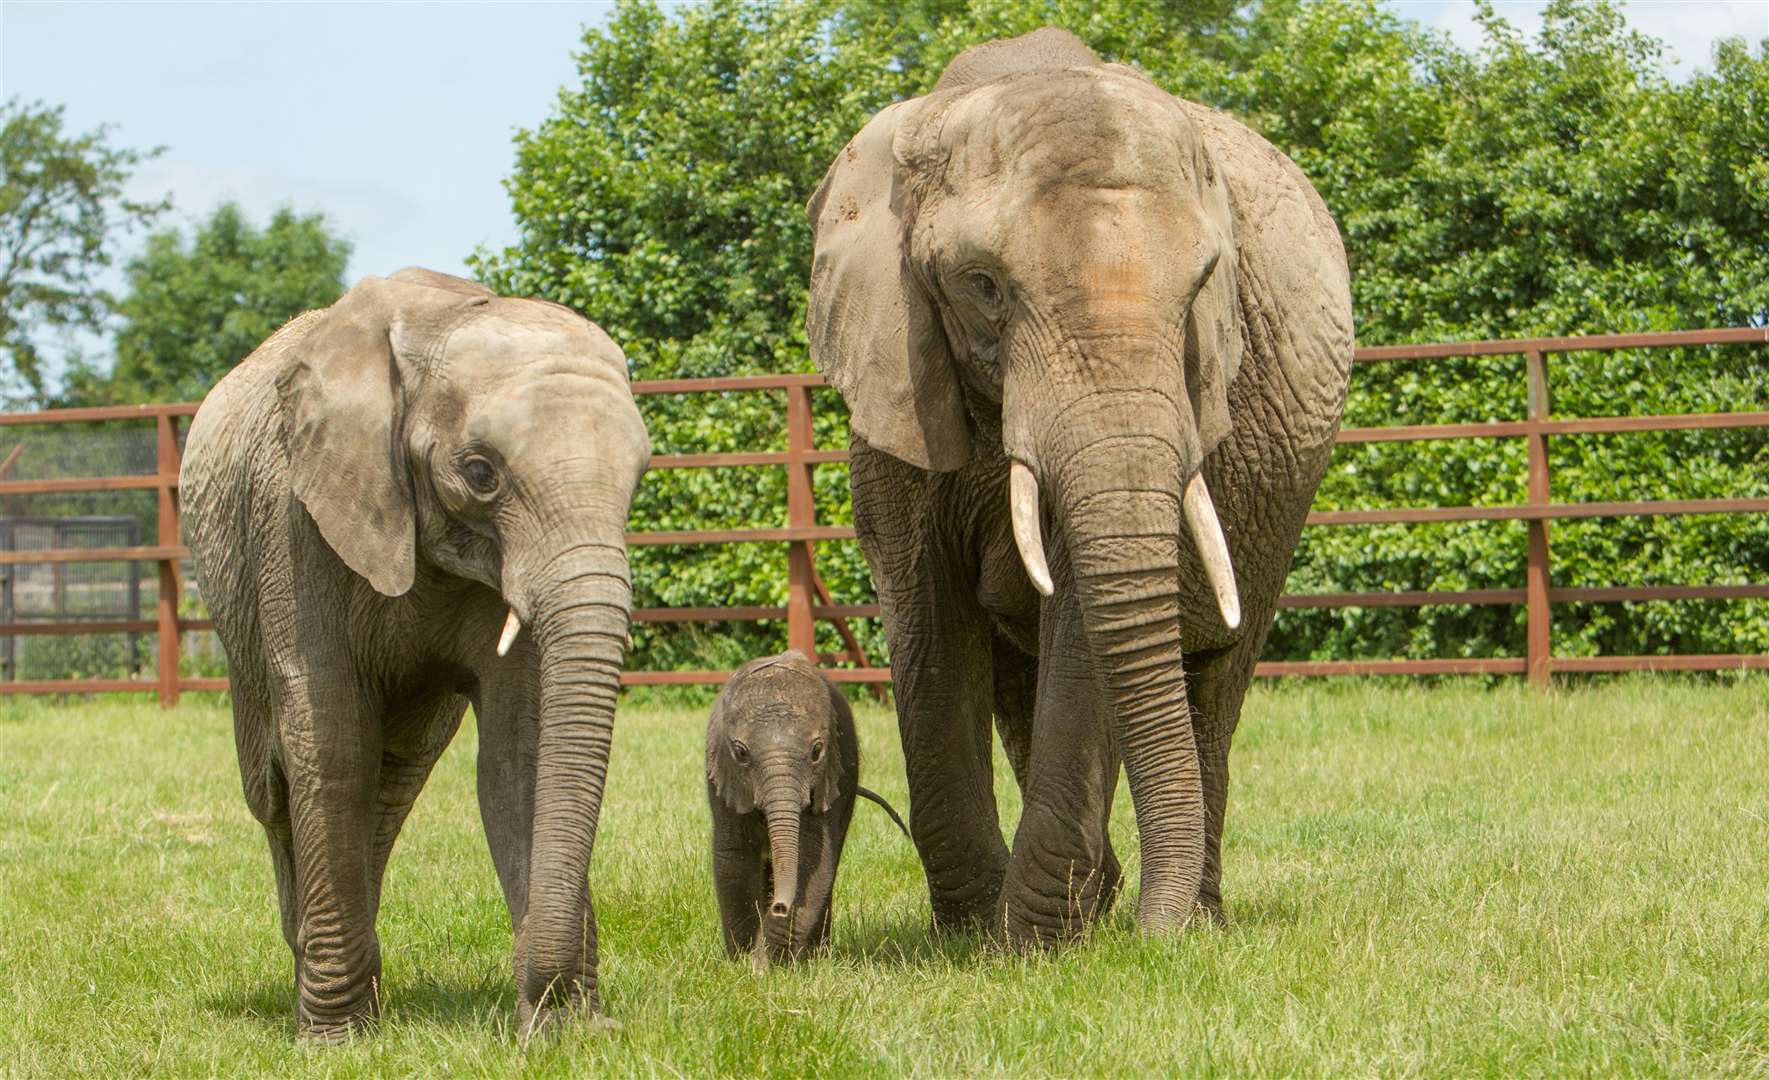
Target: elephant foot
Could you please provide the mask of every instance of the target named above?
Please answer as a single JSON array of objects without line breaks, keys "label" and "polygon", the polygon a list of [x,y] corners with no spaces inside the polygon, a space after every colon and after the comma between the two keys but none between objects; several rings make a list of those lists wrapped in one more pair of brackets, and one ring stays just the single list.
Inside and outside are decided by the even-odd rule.
[{"label": "elephant foot", "polygon": [[379,1021],[379,1004],[376,996],[371,996],[361,1007],[340,1015],[336,1013],[317,1015],[304,1004],[298,1010],[297,1021],[298,1037],[302,1042],[315,1045],[338,1045],[369,1034]]},{"label": "elephant foot", "polygon": [[[769,916],[758,931],[751,958],[758,973],[765,971],[770,964],[793,965],[822,950],[824,941],[782,919]],[[806,917],[795,911],[795,918]]]},{"label": "elephant foot", "polygon": [[300,1042],[307,1045],[322,1046],[341,1045],[369,1035],[376,1023],[376,1019],[371,1016],[343,1022],[315,1023],[304,1020],[299,1022],[297,1035]]},{"label": "elephant foot", "polygon": [[937,885],[930,881],[930,898],[932,929],[937,934],[958,936],[973,935],[994,936],[1000,933],[1002,925],[1001,897],[1005,878],[1005,866],[992,871],[977,874],[962,882],[943,882]]},{"label": "elephant foot", "polygon": [[995,893],[981,901],[958,902],[934,900],[932,904],[931,929],[933,933],[944,936],[998,936],[1002,925],[1002,914],[999,904],[999,894]]},{"label": "elephant foot", "polygon": [[302,1041],[315,1044],[339,1044],[369,1033],[380,1018],[380,976],[378,970],[364,978],[341,980],[342,986],[315,989],[313,977],[298,980],[296,1023],[298,1035]]},{"label": "elephant foot", "polygon": [[1071,863],[1064,874],[1037,888],[1010,869],[1004,907],[1005,937],[1009,947],[1024,950],[1049,949],[1080,938],[1111,910],[1122,887],[1122,871],[1116,857],[1108,851],[1106,861],[1090,869],[1079,863]]},{"label": "elephant foot", "polygon": [[581,997],[570,1000],[558,1001],[548,998],[537,1003],[524,1000],[518,1000],[517,1011],[519,1040],[524,1044],[537,1037],[544,1037],[568,1027],[595,1033],[621,1030],[622,1026],[619,1022],[601,1013],[593,998],[587,1002]]}]

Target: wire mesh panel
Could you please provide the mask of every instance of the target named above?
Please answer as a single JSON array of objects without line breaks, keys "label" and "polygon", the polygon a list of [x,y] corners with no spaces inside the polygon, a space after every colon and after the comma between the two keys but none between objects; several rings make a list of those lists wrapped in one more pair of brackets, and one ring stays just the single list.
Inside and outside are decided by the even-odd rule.
[{"label": "wire mesh panel", "polygon": [[[155,582],[145,581],[140,563],[133,561],[98,561],[0,565],[0,622],[30,625],[90,624],[140,621],[146,589],[151,592]],[[124,676],[139,673],[146,657],[141,633],[134,631],[66,635],[56,634],[16,634],[0,638],[0,676],[8,680]],[[21,552],[138,546],[141,538],[141,522],[134,517],[112,516],[44,517],[0,516],[0,550]]]}]

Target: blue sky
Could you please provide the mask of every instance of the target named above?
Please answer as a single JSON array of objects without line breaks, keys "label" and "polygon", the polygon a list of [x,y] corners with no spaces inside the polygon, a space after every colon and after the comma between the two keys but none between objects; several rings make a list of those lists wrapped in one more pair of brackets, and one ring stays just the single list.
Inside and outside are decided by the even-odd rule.
[{"label": "blue sky", "polygon": [[[73,130],[113,123],[119,144],[169,148],[134,181],[136,195],[173,194],[178,224],[205,216],[221,198],[233,197],[260,223],[279,204],[324,211],[354,245],[350,278],[416,264],[458,273],[475,245],[503,246],[515,236],[501,182],[513,165],[512,132],[544,119],[560,87],[576,81],[572,52],[585,25],[601,25],[613,8],[610,2],[324,3],[49,3],[0,0],[0,93],[64,104]],[[1635,2],[1625,8],[1634,25],[1668,42],[1673,73],[1706,65],[1716,37],[1769,37],[1769,0]],[[1477,40],[1470,2],[1390,0],[1391,8],[1468,44]],[[1501,12],[1527,31],[1539,25],[1541,3],[1500,2]]]}]

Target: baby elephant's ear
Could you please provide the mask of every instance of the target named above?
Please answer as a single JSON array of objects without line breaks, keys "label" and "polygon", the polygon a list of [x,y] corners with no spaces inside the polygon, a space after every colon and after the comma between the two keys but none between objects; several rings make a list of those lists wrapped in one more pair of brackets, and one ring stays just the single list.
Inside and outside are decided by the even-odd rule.
[{"label": "baby elephant's ear", "polygon": [[728,737],[729,726],[726,719],[729,708],[725,693],[721,693],[712,710],[706,735],[706,767],[707,777],[715,795],[735,814],[748,814],[756,809],[753,790],[748,778],[733,758]]},{"label": "baby elephant's ear", "polygon": [[847,786],[857,782],[857,778],[846,775],[847,769],[843,751],[845,746],[855,739],[854,724],[850,706],[838,685],[819,673],[829,696],[833,720],[831,727],[832,744],[826,750],[823,761],[823,772],[816,785],[814,810],[819,814],[828,813],[841,799],[842,793]]}]

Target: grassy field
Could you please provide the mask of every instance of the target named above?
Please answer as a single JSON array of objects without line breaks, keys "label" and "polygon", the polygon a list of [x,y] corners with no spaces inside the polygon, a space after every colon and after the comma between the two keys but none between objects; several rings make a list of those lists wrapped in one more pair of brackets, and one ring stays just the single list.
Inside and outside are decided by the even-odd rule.
[{"label": "grassy field", "polygon": [[[438,767],[393,856],[382,919],[385,1019],[374,1037],[340,1048],[307,1048],[293,1040],[291,962],[277,930],[265,842],[241,801],[226,709],[198,702],[167,714],[144,702],[0,705],[0,1071],[28,1074],[710,1074],[1666,1074],[1769,1074],[1769,679],[1714,684],[1641,679],[1538,696],[1519,686],[1430,688],[1316,684],[1254,691],[1237,745],[1227,845],[1229,927],[1150,939],[1135,932],[1127,902],[1087,942],[1047,958],[999,955],[968,939],[931,939],[923,883],[911,847],[875,808],[859,807],[839,885],[833,952],[802,968],[759,975],[722,957],[709,875],[698,712],[623,711],[592,879],[602,931],[605,1007],[624,1027],[516,1047],[507,919],[473,807],[471,723]],[[879,709],[861,709],[864,781],[902,803],[904,786],[892,719]],[[1134,881],[1134,830],[1122,796],[1114,832]],[[1009,822],[1017,805],[1003,765],[1000,797]]]}]

